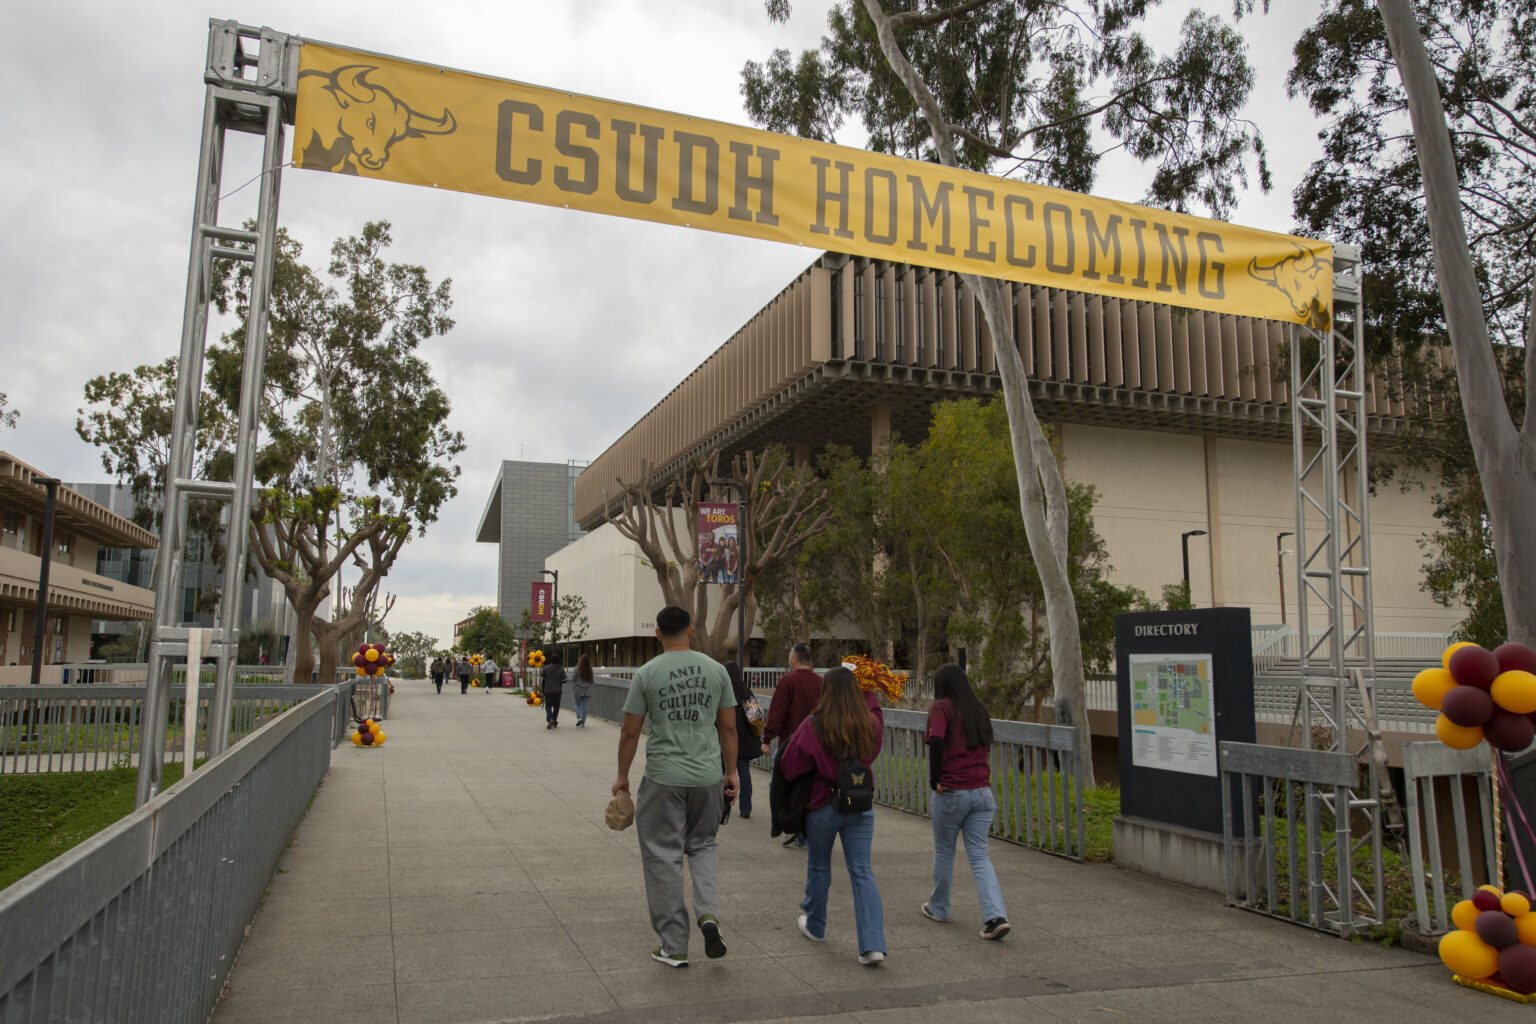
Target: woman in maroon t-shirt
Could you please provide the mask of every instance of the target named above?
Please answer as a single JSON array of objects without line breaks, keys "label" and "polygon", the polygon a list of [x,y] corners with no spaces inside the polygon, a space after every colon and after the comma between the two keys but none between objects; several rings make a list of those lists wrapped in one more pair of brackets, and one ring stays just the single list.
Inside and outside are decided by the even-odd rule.
[{"label": "woman in maroon t-shirt", "polygon": [[930,787],[937,792],[931,804],[934,839],[933,888],[929,900],[920,908],[925,917],[940,922],[949,920],[951,889],[957,836],[964,835],[967,856],[979,898],[983,926],[980,935],[985,939],[1001,939],[1010,929],[998,880],[987,850],[990,828],[996,813],[996,802],[990,783],[990,746],[994,737],[988,712],[974,693],[963,669],[953,663],[940,667],[935,678],[935,700],[928,713],[926,734],[930,757]]}]

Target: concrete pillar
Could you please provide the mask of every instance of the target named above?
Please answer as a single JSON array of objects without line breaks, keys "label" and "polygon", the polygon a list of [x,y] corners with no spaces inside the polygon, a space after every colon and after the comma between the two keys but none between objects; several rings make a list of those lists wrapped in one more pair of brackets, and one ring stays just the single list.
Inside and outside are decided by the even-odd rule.
[{"label": "concrete pillar", "polygon": [[876,405],[871,412],[871,452],[878,452],[890,446],[891,440],[891,411],[888,405]]},{"label": "concrete pillar", "polygon": [[1208,536],[1209,566],[1212,607],[1223,607],[1225,603],[1224,591],[1222,545],[1222,524],[1218,466],[1217,438],[1208,436],[1204,439],[1205,472],[1206,480],[1206,513]]},{"label": "concrete pillar", "polygon": [[800,468],[809,466],[811,462],[811,448],[809,444],[798,444],[794,447],[793,456],[793,460],[795,468]]}]

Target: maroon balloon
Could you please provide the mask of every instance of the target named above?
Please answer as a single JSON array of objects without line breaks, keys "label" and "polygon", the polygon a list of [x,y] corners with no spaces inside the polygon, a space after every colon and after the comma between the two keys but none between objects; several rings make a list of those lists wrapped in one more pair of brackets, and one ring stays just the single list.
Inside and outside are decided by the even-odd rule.
[{"label": "maroon balloon", "polygon": [[1503,949],[1519,943],[1518,930],[1515,921],[1501,909],[1482,911],[1474,920],[1474,930],[1482,940],[1497,949]]},{"label": "maroon balloon", "polygon": [[1471,728],[1483,726],[1493,714],[1495,706],[1489,692],[1474,686],[1458,685],[1446,693],[1442,703],[1442,713],[1453,723],[1459,726]]},{"label": "maroon balloon", "polygon": [[1502,672],[1518,670],[1536,674],[1536,649],[1522,643],[1510,642],[1497,647],[1493,652]]},{"label": "maroon balloon", "polygon": [[1512,753],[1521,751],[1528,747],[1536,736],[1536,725],[1529,716],[1509,712],[1496,706],[1492,715],[1483,726],[1484,737],[1490,745],[1499,750]]},{"label": "maroon balloon", "polygon": [[1499,910],[1501,906],[1500,896],[1486,889],[1478,889],[1472,894],[1471,901],[1478,910],[1483,912]]},{"label": "maroon balloon", "polygon": [[1516,992],[1523,994],[1530,994],[1536,991],[1536,947],[1517,944],[1500,950],[1498,961],[1498,973],[1507,987]]},{"label": "maroon balloon", "polygon": [[360,738],[363,745],[372,745],[375,741],[375,735],[370,731],[362,729]]},{"label": "maroon balloon", "polygon": [[1499,662],[1493,653],[1479,646],[1469,645],[1454,652],[1448,664],[1449,671],[1458,684],[1477,687],[1487,691],[1501,670]]}]

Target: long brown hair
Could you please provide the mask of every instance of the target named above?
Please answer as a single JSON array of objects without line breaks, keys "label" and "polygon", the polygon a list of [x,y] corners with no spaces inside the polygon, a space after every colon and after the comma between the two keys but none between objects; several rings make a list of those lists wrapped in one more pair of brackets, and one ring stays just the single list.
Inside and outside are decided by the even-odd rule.
[{"label": "long brown hair", "polygon": [[583,682],[589,683],[593,681],[593,670],[589,656],[582,654],[579,660],[576,671],[577,679]]},{"label": "long brown hair", "polygon": [[853,757],[866,762],[872,759],[877,749],[877,737],[873,719],[853,673],[846,668],[838,667],[828,671],[823,679],[821,696],[813,712],[816,737],[828,754],[835,758]]}]

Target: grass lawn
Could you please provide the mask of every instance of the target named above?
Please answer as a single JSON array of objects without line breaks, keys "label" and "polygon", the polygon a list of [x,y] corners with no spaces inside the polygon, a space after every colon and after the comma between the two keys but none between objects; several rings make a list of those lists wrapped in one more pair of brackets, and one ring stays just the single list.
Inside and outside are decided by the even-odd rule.
[{"label": "grass lawn", "polygon": [[[128,814],[133,809],[137,770],[132,767],[120,767],[104,771],[0,776],[0,889],[10,885]],[[167,788],[182,778],[181,764],[165,764],[162,785]]]}]

